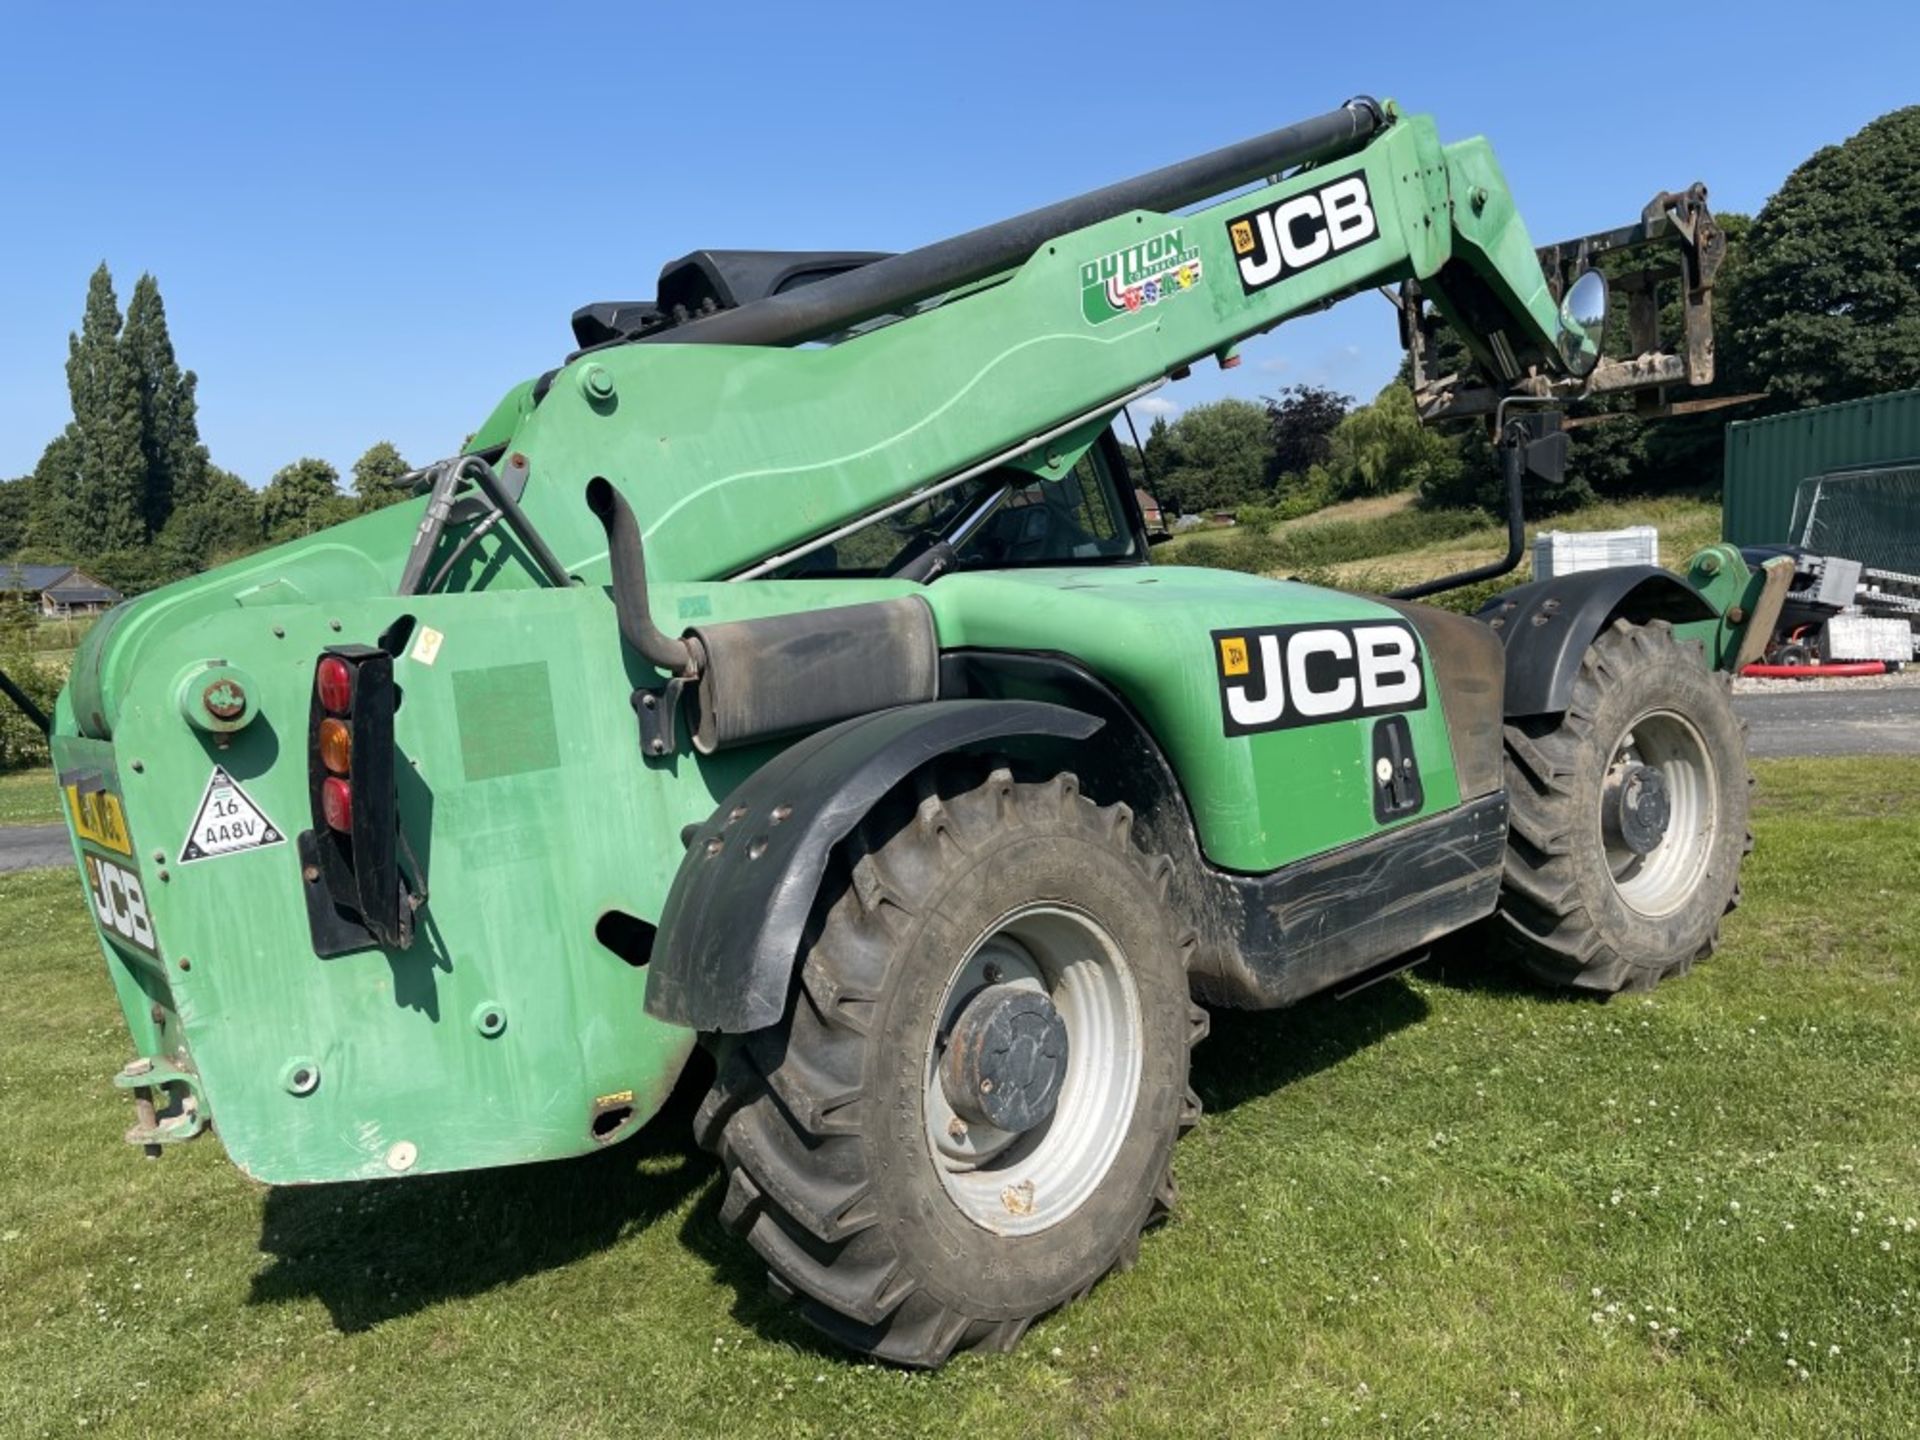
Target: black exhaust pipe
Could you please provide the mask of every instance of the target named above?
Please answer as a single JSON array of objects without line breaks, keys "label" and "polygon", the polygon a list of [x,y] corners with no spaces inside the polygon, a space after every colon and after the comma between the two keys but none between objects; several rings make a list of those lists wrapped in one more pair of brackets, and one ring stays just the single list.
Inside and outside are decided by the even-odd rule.
[{"label": "black exhaust pipe", "polygon": [[787,345],[813,340],[1016,266],[1029,258],[1049,239],[1138,208],[1168,212],[1300,165],[1350,153],[1388,123],[1380,103],[1362,95],[1327,114],[984,227],[652,335],[637,343]]},{"label": "black exhaust pipe", "polygon": [[696,678],[698,671],[691,648],[684,640],[668,636],[655,625],[651,616],[641,531],[629,505],[608,480],[595,476],[586,487],[586,502],[602,523],[607,537],[614,599],[622,635],[628,645],[655,666],[679,677]]}]

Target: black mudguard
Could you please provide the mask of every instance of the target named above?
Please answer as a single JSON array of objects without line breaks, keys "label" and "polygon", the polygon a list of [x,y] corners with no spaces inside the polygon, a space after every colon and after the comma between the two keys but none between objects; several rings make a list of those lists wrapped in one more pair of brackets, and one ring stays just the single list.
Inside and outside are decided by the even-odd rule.
[{"label": "black mudguard", "polygon": [[788,748],[727,796],[693,836],[664,906],[644,1001],[650,1016],[705,1032],[746,1033],[776,1024],[783,1016],[801,940],[832,849],[891,788],[937,756],[987,742],[1034,736],[1083,741],[1101,727],[1101,719],[1063,706],[1028,700],[973,699],[924,702],[859,716],[815,733]]},{"label": "black mudguard", "polygon": [[1658,567],[1641,565],[1587,571],[1524,585],[1493,599],[1476,614],[1498,633],[1506,649],[1505,713],[1508,718],[1556,714],[1567,709],[1578,668],[1589,645],[1617,617],[1640,623],[1658,618],[1677,623],[1717,618],[1717,611],[1682,577]]}]

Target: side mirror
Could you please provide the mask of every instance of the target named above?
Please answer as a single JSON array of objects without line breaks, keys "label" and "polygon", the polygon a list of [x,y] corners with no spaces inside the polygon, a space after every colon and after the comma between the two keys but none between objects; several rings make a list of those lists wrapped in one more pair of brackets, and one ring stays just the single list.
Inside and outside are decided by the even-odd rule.
[{"label": "side mirror", "polygon": [[1608,287],[1605,277],[1598,270],[1588,269],[1578,276],[1568,288],[1560,306],[1558,345],[1563,361],[1575,377],[1585,377],[1593,371],[1600,358],[1607,309]]}]

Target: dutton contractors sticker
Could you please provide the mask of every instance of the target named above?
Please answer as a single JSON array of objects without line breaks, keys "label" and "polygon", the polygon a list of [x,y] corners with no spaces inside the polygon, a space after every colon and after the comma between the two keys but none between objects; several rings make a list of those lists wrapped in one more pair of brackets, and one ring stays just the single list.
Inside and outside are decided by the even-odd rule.
[{"label": "dutton contractors sticker", "polygon": [[1094,326],[1179,295],[1199,285],[1204,272],[1198,247],[1188,244],[1182,227],[1175,226],[1133,245],[1082,264],[1080,275],[1084,318]]},{"label": "dutton contractors sticker", "polygon": [[285,843],[285,836],[222,766],[214,767],[192,824],[180,850],[177,863],[182,864]]}]

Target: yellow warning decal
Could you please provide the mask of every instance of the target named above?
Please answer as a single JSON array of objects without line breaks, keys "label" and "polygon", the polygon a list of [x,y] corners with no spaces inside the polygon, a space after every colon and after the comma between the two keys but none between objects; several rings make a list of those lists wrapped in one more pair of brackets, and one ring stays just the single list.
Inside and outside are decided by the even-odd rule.
[{"label": "yellow warning decal", "polygon": [[1245,637],[1221,637],[1219,644],[1221,670],[1224,676],[1245,676],[1249,670],[1249,660],[1247,644]]},{"label": "yellow warning decal", "polygon": [[130,857],[133,853],[120,799],[115,793],[104,789],[82,790],[78,784],[67,784],[64,789],[77,833],[80,838]]},{"label": "yellow warning decal", "polygon": [[1230,227],[1231,242],[1236,255],[1246,255],[1254,249],[1254,236],[1251,223],[1245,219],[1234,221]]}]

